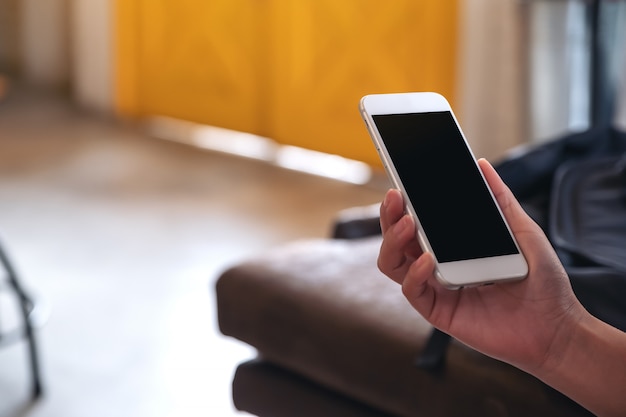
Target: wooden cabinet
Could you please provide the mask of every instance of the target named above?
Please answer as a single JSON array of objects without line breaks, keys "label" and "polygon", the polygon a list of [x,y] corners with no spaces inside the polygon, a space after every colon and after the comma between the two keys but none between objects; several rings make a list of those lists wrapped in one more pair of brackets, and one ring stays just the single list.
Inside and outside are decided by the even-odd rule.
[{"label": "wooden cabinet", "polygon": [[441,92],[454,102],[457,20],[455,0],[397,0],[386,2],[370,0],[144,0],[117,0],[118,40],[118,107],[121,113],[138,116],[164,115],[268,136],[280,142],[337,154],[372,163],[379,163],[357,112],[359,98],[366,93],[429,90]]}]

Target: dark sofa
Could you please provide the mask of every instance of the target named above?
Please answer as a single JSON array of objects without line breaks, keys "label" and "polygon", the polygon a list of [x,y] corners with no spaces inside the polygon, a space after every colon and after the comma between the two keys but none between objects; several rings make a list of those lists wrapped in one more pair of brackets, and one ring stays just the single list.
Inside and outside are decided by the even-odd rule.
[{"label": "dark sofa", "polygon": [[[297,242],[273,250],[228,269],[220,277],[216,285],[219,323],[221,332],[254,346],[259,352],[258,359],[239,365],[233,381],[233,398],[236,408],[261,416],[577,416],[590,415],[587,411],[526,373],[483,355],[453,340],[444,352],[445,361],[436,367],[418,366],[417,361],[429,342],[433,331],[428,323],[408,305],[398,286],[377,271],[376,262],[380,241],[377,206],[345,210],[335,219],[333,237]],[[626,294],[626,170],[626,134],[609,127],[567,136],[537,148],[528,149],[498,164],[496,168],[531,215],[543,227],[569,272],[575,292],[592,313],[618,327],[626,330],[626,310],[623,305]],[[571,213],[587,213],[582,218]]]}]

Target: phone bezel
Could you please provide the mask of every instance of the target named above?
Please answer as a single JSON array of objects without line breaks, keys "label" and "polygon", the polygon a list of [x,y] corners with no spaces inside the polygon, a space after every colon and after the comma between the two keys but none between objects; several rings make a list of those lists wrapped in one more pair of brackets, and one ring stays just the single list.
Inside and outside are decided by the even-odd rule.
[{"label": "phone bezel", "polygon": [[[400,190],[403,196],[407,212],[415,219],[417,238],[423,250],[432,254],[436,263],[435,275],[441,284],[448,288],[453,289],[470,286],[475,286],[522,279],[527,275],[528,266],[520,248],[491,190],[488,185],[451,107],[446,99],[438,93],[424,92],[416,93],[375,94],[362,97],[360,104],[360,111],[386,171],[394,187]],[[518,254],[491,257],[449,262],[439,262],[420,224],[419,219],[411,203],[381,136],[377,129],[372,116],[380,115],[435,112],[449,110],[460,132],[465,144],[482,179],[487,185],[491,198],[504,222],[518,250]]]}]

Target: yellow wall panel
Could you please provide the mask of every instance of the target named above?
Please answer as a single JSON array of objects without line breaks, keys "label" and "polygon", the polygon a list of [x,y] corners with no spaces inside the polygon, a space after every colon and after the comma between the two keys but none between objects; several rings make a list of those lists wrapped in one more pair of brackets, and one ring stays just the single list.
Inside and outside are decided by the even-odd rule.
[{"label": "yellow wall panel", "polygon": [[135,0],[137,18],[126,30],[122,29],[123,36],[136,37],[135,64],[130,66],[135,72],[135,93],[121,93],[126,96],[134,97],[136,109],[127,109],[128,113],[140,115],[164,115],[246,131],[262,131],[263,119],[259,111],[265,75],[262,70],[266,65],[263,57],[265,9],[264,3],[256,0],[213,0],[209,1],[189,0]]},{"label": "yellow wall panel", "polygon": [[433,90],[441,92],[453,100],[456,46],[456,0],[396,0],[389,2],[365,0],[117,0],[118,28],[118,106],[121,113],[134,116],[165,115],[270,136],[277,141],[378,163],[357,111],[358,100],[364,94],[378,92]]},{"label": "yellow wall panel", "polygon": [[456,9],[454,1],[418,1],[412,0],[385,2],[374,0],[345,1],[323,0],[308,1],[287,0],[274,3],[272,34],[273,95],[272,100],[271,129],[276,139],[282,142],[339,154],[377,164],[378,160],[358,114],[357,108],[360,97],[369,93],[431,90],[440,92],[453,100],[456,45]]}]

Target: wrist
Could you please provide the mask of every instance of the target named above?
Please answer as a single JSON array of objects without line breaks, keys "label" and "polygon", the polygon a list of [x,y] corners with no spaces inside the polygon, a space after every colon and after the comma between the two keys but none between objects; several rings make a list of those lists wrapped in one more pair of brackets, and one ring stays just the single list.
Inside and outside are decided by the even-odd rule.
[{"label": "wrist", "polygon": [[551,350],[544,363],[535,375],[549,385],[569,397],[597,415],[606,416],[624,416],[623,412],[626,408],[626,398],[623,394],[623,388],[626,384],[626,334],[592,316],[583,309],[581,316],[573,318],[572,322],[559,331]]},{"label": "wrist", "polygon": [[568,371],[567,367],[571,366],[571,358],[576,355],[577,350],[581,347],[581,343],[589,339],[589,334],[590,330],[597,319],[589,314],[580,304],[571,307],[560,322],[556,326],[553,334],[549,342],[542,355],[530,371],[530,373],[545,381],[549,380],[558,375],[562,375]]}]

